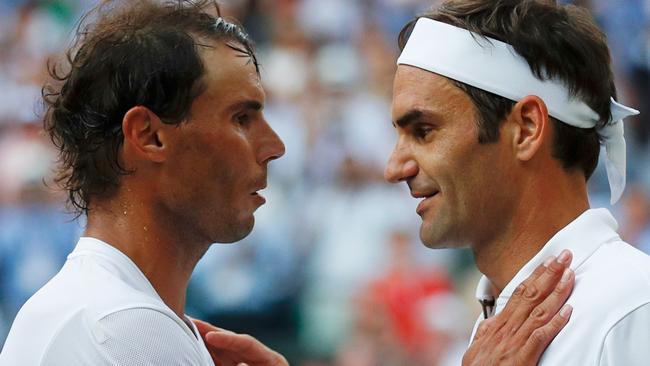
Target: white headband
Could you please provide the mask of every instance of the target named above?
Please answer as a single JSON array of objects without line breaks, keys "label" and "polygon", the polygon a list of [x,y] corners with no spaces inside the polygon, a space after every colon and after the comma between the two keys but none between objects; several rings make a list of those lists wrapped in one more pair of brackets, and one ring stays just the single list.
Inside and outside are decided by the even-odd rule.
[{"label": "white headband", "polygon": [[[598,125],[599,115],[584,102],[570,95],[568,88],[560,81],[552,79],[540,80],[533,74],[529,65],[509,44],[493,39],[474,34],[467,30],[427,18],[419,18],[397,62],[417,67],[458,81],[517,102],[527,95],[535,95],[544,100],[550,115],[563,122],[579,128],[592,128]],[[598,131],[607,154],[605,163],[611,191],[611,204],[617,203],[624,191],[626,176],[626,152],[622,118],[638,114],[638,111],[620,104],[611,98],[611,120]]]}]

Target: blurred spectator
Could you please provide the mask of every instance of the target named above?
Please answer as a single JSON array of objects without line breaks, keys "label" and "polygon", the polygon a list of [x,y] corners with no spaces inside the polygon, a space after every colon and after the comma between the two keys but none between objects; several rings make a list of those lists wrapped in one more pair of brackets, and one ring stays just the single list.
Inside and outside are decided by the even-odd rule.
[{"label": "blurred spectator", "polygon": [[355,311],[348,340],[338,349],[336,365],[344,366],[371,365],[442,365],[450,359],[451,364],[459,364],[463,352],[457,353],[457,347],[466,348],[466,334],[458,329],[458,325],[468,322],[469,317],[460,299],[454,295],[450,278],[443,268],[430,265],[424,266],[415,259],[417,254],[412,238],[407,233],[393,231],[388,242],[389,250],[389,263],[385,273],[373,280],[355,296]]},{"label": "blurred spectator", "polygon": [[621,226],[619,231],[622,238],[646,253],[650,254],[650,201],[647,188],[636,185],[627,188],[627,193],[622,205],[622,213]]}]

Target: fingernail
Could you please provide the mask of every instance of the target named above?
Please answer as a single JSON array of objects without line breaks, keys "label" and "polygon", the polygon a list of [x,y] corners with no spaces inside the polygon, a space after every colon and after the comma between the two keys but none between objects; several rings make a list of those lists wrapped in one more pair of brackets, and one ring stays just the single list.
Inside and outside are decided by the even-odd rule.
[{"label": "fingernail", "polygon": [[557,259],[558,263],[564,264],[568,263],[570,256],[569,251],[565,250],[563,250]]},{"label": "fingernail", "polygon": [[571,276],[572,272],[573,271],[569,268],[566,268],[563,273],[561,278],[561,282],[564,283],[568,282]]},{"label": "fingernail", "polygon": [[550,265],[555,259],[555,257],[553,256],[548,257],[546,260],[545,260],[543,264],[545,268],[546,267],[550,266]]},{"label": "fingernail", "polygon": [[571,305],[567,304],[566,304],[561,308],[560,313],[560,315],[565,318],[568,318],[572,312],[573,309]]}]

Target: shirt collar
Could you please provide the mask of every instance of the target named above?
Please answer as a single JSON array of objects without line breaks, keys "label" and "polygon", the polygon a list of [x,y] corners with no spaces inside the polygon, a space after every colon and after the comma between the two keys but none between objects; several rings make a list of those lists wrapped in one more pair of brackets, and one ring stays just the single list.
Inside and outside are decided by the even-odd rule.
[{"label": "shirt collar", "polygon": [[89,237],[81,237],[72,253],[68,255],[67,260],[86,255],[100,256],[114,265],[110,270],[120,276],[120,278],[134,288],[155,298],[164,303],[156,291],[147,278],[132,260],[125,254],[115,247],[105,242],[95,238]]},{"label": "shirt collar", "polygon": [[[570,249],[574,255],[571,267],[574,271],[604,243],[619,236],[617,235],[618,223],[607,209],[600,208],[587,210],[570,223],[555,234],[533,258],[523,266],[515,276],[506,286],[498,297],[495,308],[501,310],[518,285],[522,282],[549,256],[558,256],[563,249]],[[495,290],[489,279],[483,275],[479,281],[476,292],[476,296],[479,301],[495,299]]]}]

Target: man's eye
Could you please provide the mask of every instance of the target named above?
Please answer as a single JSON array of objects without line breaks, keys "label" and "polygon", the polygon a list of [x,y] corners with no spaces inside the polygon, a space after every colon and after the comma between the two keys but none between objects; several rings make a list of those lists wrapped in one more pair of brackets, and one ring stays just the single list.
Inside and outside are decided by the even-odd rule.
[{"label": "man's eye", "polygon": [[422,139],[426,138],[433,129],[433,128],[426,126],[415,126],[413,129],[413,135],[418,139]]},{"label": "man's eye", "polygon": [[248,123],[249,121],[250,123],[250,117],[248,113],[243,113],[235,116],[235,118],[236,122],[243,125]]}]

